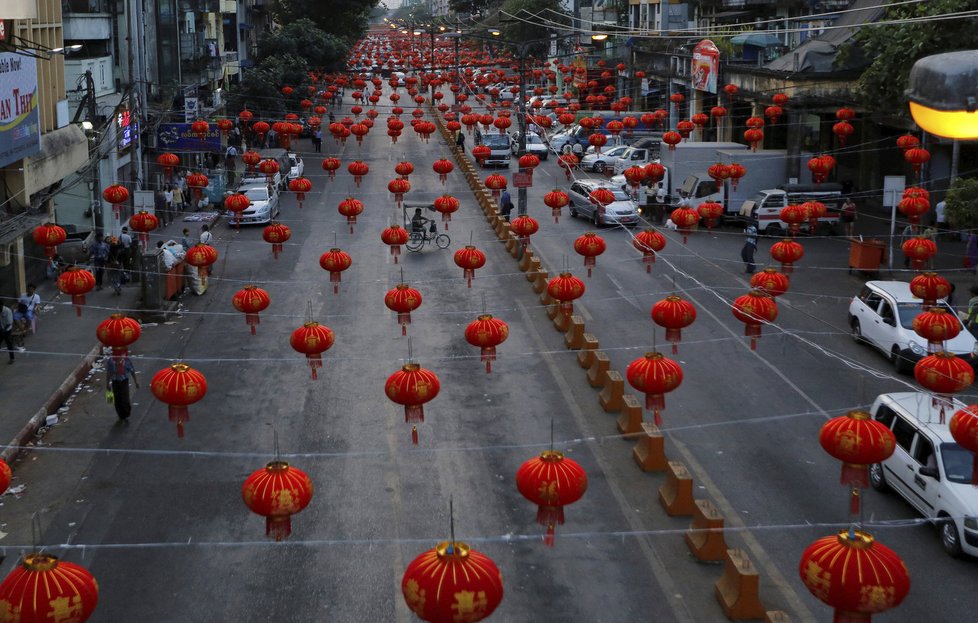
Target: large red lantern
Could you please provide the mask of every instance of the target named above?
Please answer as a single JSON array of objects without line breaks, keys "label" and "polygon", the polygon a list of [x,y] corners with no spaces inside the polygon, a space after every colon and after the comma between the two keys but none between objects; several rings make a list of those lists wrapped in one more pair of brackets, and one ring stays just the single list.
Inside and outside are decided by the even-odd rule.
[{"label": "large red lantern", "polygon": [[359,200],[352,197],[348,197],[338,204],[338,212],[347,218],[347,222],[350,228],[350,233],[354,234],[354,227],[357,221],[357,216],[363,212],[364,204]]},{"label": "large red lantern", "polygon": [[168,417],[170,422],[176,422],[178,438],[184,437],[183,421],[189,421],[188,406],[197,402],[205,396],[207,391],[207,383],[203,374],[183,363],[174,363],[154,375],[150,387],[152,393],[159,400],[168,405]]},{"label": "large red lantern", "polygon": [[180,165],[180,158],[175,154],[167,152],[162,154],[157,157],[157,164],[162,167],[166,176],[172,179],[174,169]]},{"label": "large red lantern", "polygon": [[576,461],[565,457],[562,452],[548,450],[527,461],[517,470],[516,481],[518,490],[527,500],[538,505],[536,519],[537,523],[546,526],[545,544],[549,546],[554,546],[556,525],[563,524],[565,520],[563,507],[579,500],[586,491],[588,482],[586,472]]},{"label": "large red lantern", "polygon": [[402,579],[402,592],[407,605],[421,620],[436,623],[478,622],[490,616],[503,600],[503,583],[500,571],[491,559],[460,541],[441,542],[435,547],[422,553],[409,564]]},{"label": "large red lantern", "polygon": [[752,151],[756,151],[759,144],[763,143],[764,137],[764,131],[758,128],[750,128],[745,130],[743,134],[744,139],[751,147]]},{"label": "large red lantern", "polygon": [[288,182],[288,187],[290,191],[295,193],[299,208],[302,209],[305,196],[305,194],[311,191],[312,187],[312,183],[308,178],[302,177],[297,177]]},{"label": "large red lantern", "polygon": [[216,121],[216,125],[223,137],[227,137],[227,134],[234,128],[234,123],[231,119],[223,118]]},{"label": "large red lantern", "polygon": [[113,184],[104,189],[102,195],[104,200],[112,205],[113,213],[115,218],[120,218],[123,205],[129,200],[129,192],[125,187],[119,184]]},{"label": "large red lantern", "polygon": [[291,535],[291,516],[303,510],[311,501],[313,494],[313,483],[307,474],[283,461],[271,461],[263,468],[252,473],[245,481],[242,487],[242,499],[251,511],[266,518],[266,535],[272,537],[278,542]]},{"label": "large red lantern", "polygon": [[807,165],[812,174],[813,180],[816,184],[821,183],[826,181],[833,168],[835,167],[836,161],[834,157],[827,155],[811,157]]},{"label": "large red lantern", "polygon": [[85,305],[85,294],[91,291],[95,286],[95,277],[91,272],[74,266],[68,266],[57,279],[57,286],[60,291],[71,296],[73,305],[75,305],[76,315],[80,317],[82,314],[82,310],[81,306]]},{"label": "large red lantern", "polygon": [[196,267],[199,271],[202,277],[206,278],[210,266],[216,262],[218,258],[218,251],[213,247],[206,244],[195,244],[188,249],[185,255],[185,262],[190,265]]},{"label": "large red lantern", "polygon": [[396,205],[398,209],[401,209],[403,199],[405,194],[410,191],[411,185],[408,180],[401,178],[395,178],[388,183],[388,191],[393,194]]},{"label": "large red lantern", "polygon": [[491,362],[496,359],[496,347],[507,339],[509,332],[508,325],[503,321],[488,314],[482,314],[465,328],[465,339],[470,344],[481,348],[481,361],[485,363],[486,373],[491,373]]},{"label": "large red lantern", "polygon": [[843,462],[840,483],[850,488],[850,513],[857,516],[859,512],[860,489],[869,486],[868,465],[881,463],[891,456],[895,448],[895,436],[888,427],[872,418],[866,411],[854,410],[844,415],[830,419],[822,426],[819,436],[819,442],[826,453]]},{"label": "large red lantern", "polygon": [[233,217],[235,225],[239,227],[243,212],[249,208],[251,204],[250,199],[244,193],[235,193],[225,197],[224,201],[224,205],[227,210],[235,215]]},{"label": "large red lantern", "polygon": [[855,132],[854,127],[847,121],[839,121],[833,125],[832,130],[838,140],[840,147],[845,147],[847,138]]},{"label": "large red lantern", "polygon": [[232,297],[232,304],[235,309],[240,312],[245,313],[246,324],[250,326],[251,335],[256,335],[256,328],[260,321],[259,313],[267,308],[270,304],[270,298],[268,292],[261,288],[252,284],[248,284],[241,289]]},{"label": "large red lantern", "polygon": [[688,139],[691,133],[695,128],[694,123],[688,120],[682,120],[676,123],[676,129],[684,139]]},{"label": "large red lantern", "polygon": [[361,123],[357,123],[350,126],[349,130],[356,138],[358,146],[362,145],[363,137],[368,133],[369,129],[368,125]]},{"label": "large red lantern", "polygon": [[97,582],[88,570],[80,566],[47,554],[33,552],[25,555],[0,585],[0,612],[3,620],[19,623],[83,623],[91,617],[98,603],[99,591]]},{"label": "large red lantern", "polygon": [[472,155],[481,166],[484,162],[491,154],[491,150],[488,146],[484,145],[477,145],[472,148]]},{"label": "large red lantern", "polygon": [[930,160],[931,156],[928,150],[918,147],[914,147],[907,149],[904,153],[904,159],[913,166],[914,174],[919,177],[922,166]]},{"label": "large red lantern", "polygon": [[463,277],[467,282],[467,287],[471,288],[472,280],[475,275],[475,270],[483,267],[486,262],[486,255],[476,247],[472,245],[468,245],[456,251],[453,258],[456,265],[463,269]]},{"label": "large red lantern", "polygon": [[786,293],[790,285],[790,280],[788,276],[779,272],[774,267],[768,267],[763,270],[751,276],[750,287],[756,289],[773,297],[776,297]]},{"label": "large red lantern", "polygon": [[330,328],[315,321],[308,321],[291,333],[290,344],[294,350],[305,355],[311,370],[311,378],[316,381],[318,377],[317,369],[322,367],[322,354],[334,344],[334,333]]},{"label": "large red lantern", "polygon": [[905,153],[910,149],[918,147],[920,144],[920,140],[914,135],[907,133],[907,134],[900,136],[896,141],[897,146]]},{"label": "large red lantern", "polygon": [[186,177],[186,183],[188,187],[192,189],[193,197],[198,201],[203,195],[203,193],[209,184],[209,179],[206,175],[199,173],[192,173]]},{"label": "large red lantern", "polygon": [[751,350],[756,350],[756,340],[761,336],[762,324],[773,323],[777,317],[778,311],[774,298],[763,292],[752,290],[747,294],[739,297],[733,302],[732,312],[735,317],[745,324],[745,335],[749,337]]},{"label": "large red lantern", "polygon": [[781,208],[779,216],[780,220],[788,224],[788,230],[793,237],[797,235],[801,228],[801,224],[807,219],[807,211],[801,205],[793,204]]},{"label": "large red lantern", "polygon": [[934,353],[943,350],[943,342],[954,339],[960,332],[962,328],[961,323],[954,314],[948,312],[945,308],[936,306],[917,315],[912,322],[913,329],[919,335],[928,341],[928,352]]},{"label": "large red lantern", "polygon": [[549,296],[560,302],[560,309],[564,316],[568,318],[573,314],[573,301],[583,295],[586,289],[583,281],[573,275],[569,272],[562,272],[556,277],[552,279],[548,282],[547,289]]},{"label": "large red lantern", "polygon": [[158,224],[158,220],[156,216],[144,210],[141,210],[129,218],[129,225],[132,230],[140,234],[140,241],[144,249],[148,248],[149,244],[149,233],[157,228]]},{"label": "large red lantern", "polygon": [[662,180],[665,174],[665,167],[659,163],[650,163],[644,167],[646,179],[652,184],[656,184]]},{"label": "large red lantern", "polygon": [[421,293],[417,290],[403,283],[397,285],[386,293],[384,301],[386,306],[392,311],[397,313],[397,320],[402,328],[402,336],[406,336],[406,326],[411,323],[411,312],[419,308],[423,300]]},{"label": "large red lantern", "polygon": [[369,165],[361,160],[355,160],[347,165],[347,169],[350,174],[353,175],[355,184],[359,188],[363,177],[369,173]]},{"label": "large red lantern", "polygon": [[208,122],[204,120],[197,120],[191,123],[191,133],[197,136],[198,140],[202,140],[206,139],[207,135],[210,130],[210,126]]},{"label": "large red lantern", "polygon": [[395,165],[394,169],[396,174],[406,179],[407,179],[414,170],[413,164],[407,161],[402,161]]},{"label": "large red lantern", "polygon": [[334,294],[338,294],[341,280],[341,273],[349,268],[352,264],[352,259],[350,255],[338,248],[332,248],[321,256],[319,262],[321,267],[330,273],[330,282],[333,283],[333,290]]},{"label": "large red lantern", "polygon": [[696,211],[699,216],[705,223],[709,231],[718,224],[723,214],[724,209],[721,203],[713,201],[705,201],[696,207]]},{"label": "large red lantern", "polygon": [[[251,150],[245,152],[242,156],[242,160],[247,166],[249,172],[254,172],[261,159],[259,152]],[[325,160],[324,162],[324,169],[325,167]]]},{"label": "large red lantern", "polygon": [[778,106],[784,106],[788,102],[789,98],[788,94],[782,93],[775,93],[772,97],[774,104]]},{"label": "large red lantern", "polygon": [[559,167],[563,169],[566,177],[569,182],[572,178],[572,171],[578,166],[580,159],[572,153],[559,155],[557,163]]},{"label": "large red lantern", "polygon": [[665,394],[677,388],[682,383],[683,377],[682,369],[679,364],[656,351],[652,351],[631,362],[626,371],[626,377],[633,388],[645,394],[645,408],[653,411],[654,422],[656,426],[661,426],[661,417],[660,413],[665,407]]},{"label": "large red lantern", "polygon": [[322,165],[323,170],[327,171],[329,179],[331,180],[335,179],[335,173],[341,166],[340,158],[332,157],[323,158]]},{"label": "large red lantern", "polygon": [[525,250],[529,244],[530,237],[539,230],[539,223],[533,218],[526,215],[519,215],[511,221],[510,228],[513,234],[517,236],[521,246]]},{"label": "large red lantern", "polygon": [[138,321],[121,313],[115,313],[99,324],[96,329],[96,335],[98,340],[105,345],[112,348],[114,356],[122,356],[128,353],[128,347],[137,341],[141,335],[141,327]]},{"label": "large red lantern", "polygon": [[736,191],[739,180],[746,175],[746,168],[742,165],[738,163],[732,163],[727,165],[727,169],[730,181],[733,189]]},{"label": "large red lantern", "polygon": [[262,141],[264,136],[268,133],[271,128],[270,124],[264,121],[258,121],[251,125],[252,132],[258,136],[259,141]]},{"label": "large red lantern", "polygon": [[490,190],[494,200],[498,201],[502,190],[507,189],[507,178],[499,174],[493,174],[486,177],[484,182],[486,187]]},{"label": "large red lantern", "polygon": [[973,454],[971,484],[978,485],[978,405],[970,405],[957,411],[951,418],[949,422],[949,431],[957,443]]},{"label": "large red lantern", "polygon": [[669,146],[670,151],[675,151],[675,146],[681,142],[683,137],[679,132],[673,131],[668,131],[663,134],[661,141]]},{"label": "large red lantern", "polygon": [[440,182],[444,185],[447,179],[447,175],[453,171],[454,166],[448,159],[439,159],[434,162],[432,166],[434,172],[438,174]]},{"label": "large red lantern", "polygon": [[691,325],[696,320],[696,309],[690,302],[675,295],[670,295],[653,305],[650,312],[653,321],[666,330],[666,340],[672,343],[672,354],[678,354],[678,344],[682,338],[681,330]]},{"label": "large red lantern", "polygon": [[827,213],[827,207],[822,202],[815,200],[810,200],[801,204],[801,208],[804,210],[805,216],[808,220],[809,228],[809,232],[814,235],[817,229],[819,220],[825,217]]},{"label": "large red lantern", "polygon": [[544,204],[551,208],[555,223],[559,222],[559,217],[561,213],[561,209],[569,204],[570,200],[568,194],[558,189],[555,189],[544,196]]},{"label": "large red lantern", "polygon": [[686,245],[690,231],[698,225],[700,219],[700,215],[698,211],[687,207],[679,207],[670,213],[670,218],[677,227],[677,230],[683,235],[683,243]]},{"label": "large red lantern", "polygon": [[440,381],[435,374],[416,363],[406,363],[401,369],[390,376],[385,383],[385,393],[389,399],[397,404],[404,406],[405,422],[412,424],[412,443],[417,445],[418,441],[417,423],[424,423],[424,405],[436,397],[440,390]]},{"label": "large red lantern", "polygon": [[904,191],[903,195],[897,206],[898,210],[907,217],[911,224],[916,225],[920,219],[930,208],[930,202],[928,196],[922,193],[915,192],[919,189],[912,187]]},{"label": "large red lantern", "polygon": [[910,579],[905,564],[892,550],[875,541],[868,533],[856,530],[842,530],[838,534],[815,540],[802,554],[799,569],[801,580],[815,597],[835,609],[834,622],[839,623],[870,623],[872,614],[877,614],[898,606],[910,591]]},{"label": "large red lantern", "polygon": [[918,383],[933,394],[932,404],[940,409],[940,424],[945,422],[945,409],[953,403],[950,395],[962,391],[973,384],[975,376],[974,370],[969,363],[962,358],[948,352],[937,352],[922,358],[914,366],[914,376]]},{"label": "large red lantern", "polygon": [[936,273],[928,271],[914,277],[910,283],[910,289],[913,296],[923,299],[923,307],[927,308],[935,305],[939,299],[946,298],[950,293],[950,284],[947,280]]},{"label": "large red lantern", "polygon": [[584,265],[587,269],[587,276],[591,278],[593,266],[596,264],[596,257],[602,254],[606,249],[606,244],[603,238],[592,232],[586,232],[575,240],[574,244],[574,248],[576,252],[584,257]]},{"label": "large red lantern", "polygon": [[783,114],[783,110],[781,106],[776,105],[772,105],[765,108],[764,112],[765,116],[769,119],[772,125],[777,123],[779,118]]},{"label": "large red lantern", "polygon": [[277,260],[283,248],[284,243],[291,237],[291,229],[282,223],[272,222],[263,229],[263,239],[272,245],[273,258]]},{"label": "large red lantern", "polygon": [[715,181],[718,191],[723,188],[724,181],[730,177],[730,171],[727,165],[720,163],[715,163],[708,168],[707,172],[710,177]]},{"label": "large red lantern", "polygon": [[381,240],[386,244],[390,246],[390,252],[395,264],[399,262],[400,246],[406,244],[410,237],[409,231],[397,223],[384,229],[381,233]]},{"label": "large red lantern", "polygon": [[937,252],[937,246],[935,242],[929,238],[923,237],[916,237],[906,240],[901,246],[902,251],[910,261],[912,267],[916,270],[920,270],[924,268],[926,264]]},{"label": "large red lantern", "polygon": [[433,203],[434,207],[442,216],[446,231],[448,230],[448,224],[451,220],[451,215],[459,209],[460,205],[459,200],[452,196],[445,194],[435,199]]},{"label": "large red lantern", "polygon": [[634,189],[638,189],[641,184],[646,178],[646,169],[640,166],[631,166],[623,170],[623,175],[630,186]]},{"label": "large red lantern", "polygon": [[804,255],[804,247],[799,243],[790,239],[785,239],[773,244],[770,250],[771,257],[776,261],[781,262],[781,271],[789,275],[793,270],[793,264],[801,260]]},{"label": "large red lantern", "polygon": [[662,250],[666,245],[666,240],[663,235],[651,228],[649,228],[637,233],[633,239],[632,243],[635,248],[643,254],[643,263],[645,264],[647,273],[651,273],[651,266],[655,261],[656,253]]}]

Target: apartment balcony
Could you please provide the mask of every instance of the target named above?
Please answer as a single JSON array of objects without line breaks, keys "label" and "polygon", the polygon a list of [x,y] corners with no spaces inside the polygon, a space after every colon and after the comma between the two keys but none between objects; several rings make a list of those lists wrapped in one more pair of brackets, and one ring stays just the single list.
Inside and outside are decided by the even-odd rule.
[{"label": "apartment balcony", "polygon": [[192,33],[180,33],[180,61],[194,61],[206,57],[208,53],[206,40],[206,32],[196,32]]},{"label": "apartment balcony", "polygon": [[[108,40],[112,37],[112,14],[107,11],[79,11],[69,10],[63,14],[63,25],[64,39],[70,41],[85,41]],[[86,0],[82,3],[72,0],[72,4],[81,7],[97,9],[107,8],[106,4],[98,0]],[[63,0],[66,4],[68,0]]]}]

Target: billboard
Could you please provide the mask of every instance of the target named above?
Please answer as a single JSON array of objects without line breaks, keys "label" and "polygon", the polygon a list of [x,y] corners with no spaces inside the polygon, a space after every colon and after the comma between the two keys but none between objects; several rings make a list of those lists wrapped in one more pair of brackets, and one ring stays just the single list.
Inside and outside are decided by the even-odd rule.
[{"label": "billboard", "polygon": [[164,123],[159,126],[157,134],[159,150],[168,151],[193,152],[210,152],[223,154],[220,130],[214,124],[210,124],[210,128],[203,140],[191,131],[191,123]]},{"label": "billboard", "polygon": [[37,94],[37,80],[36,59],[28,56],[22,56],[12,53],[0,53],[0,167],[40,152],[40,123]]},{"label": "billboard", "polygon": [[717,94],[717,88],[720,52],[711,40],[703,40],[693,49],[692,68],[692,88],[698,90]]}]

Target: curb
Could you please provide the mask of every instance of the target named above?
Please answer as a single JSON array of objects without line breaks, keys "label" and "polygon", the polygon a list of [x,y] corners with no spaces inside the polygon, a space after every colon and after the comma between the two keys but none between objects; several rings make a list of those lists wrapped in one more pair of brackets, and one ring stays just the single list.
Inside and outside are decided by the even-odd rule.
[{"label": "curb", "polygon": [[74,389],[90,371],[95,361],[102,353],[102,345],[97,343],[30,419],[25,425],[0,453],[0,459],[10,463],[15,456],[23,450],[23,446],[29,441],[44,424],[45,419],[50,413],[54,413],[65,401]]}]

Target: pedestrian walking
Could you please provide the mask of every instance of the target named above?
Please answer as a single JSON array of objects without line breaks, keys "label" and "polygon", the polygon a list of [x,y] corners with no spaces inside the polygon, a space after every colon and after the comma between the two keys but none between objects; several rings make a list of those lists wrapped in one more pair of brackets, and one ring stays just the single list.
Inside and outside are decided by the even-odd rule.
[{"label": "pedestrian walking", "polygon": [[667,197],[667,193],[665,188],[663,182],[658,182],[655,195],[656,199],[656,203],[654,211],[654,219],[657,224],[662,224],[663,222]]},{"label": "pedestrian walking", "polygon": [[210,244],[213,238],[213,234],[209,230],[209,226],[205,223],[201,228],[201,232],[199,238],[199,244]]},{"label": "pedestrian walking", "polygon": [[456,132],[455,146],[456,145],[459,154],[463,154],[465,151],[465,136],[461,129]]},{"label": "pedestrian walking", "polygon": [[32,329],[36,328],[36,315],[41,301],[40,297],[36,292],[36,285],[30,282],[27,286],[26,293],[22,294],[18,301],[18,307],[23,306],[23,311],[18,310],[17,315],[21,315],[31,323]]},{"label": "pedestrian walking", "polygon": [[511,195],[507,189],[501,194],[499,208],[500,215],[508,221],[510,220],[510,215],[514,206],[511,199]]},{"label": "pedestrian walking", "polygon": [[755,254],[757,246],[757,241],[758,231],[756,221],[752,219],[744,231],[746,235],[745,243],[741,251],[741,257],[745,265],[745,273],[752,274],[756,271]]},{"label": "pedestrian walking", "polygon": [[130,375],[135,386],[140,388],[133,363],[127,354],[120,354],[114,353],[106,359],[106,399],[108,403],[113,404],[119,420],[124,421],[128,419],[131,413],[131,406],[129,382]]},{"label": "pedestrian walking", "polygon": [[136,245],[127,227],[123,227],[120,234],[119,239],[122,249],[120,253],[120,260],[125,271],[131,270],[133,263],[133,258],[135,251]]},{"label": "pedestrian walking", "polygon": [[847,197],[842,206],[840,214],[840,221],[843,223],[845,230],[846,237],[853,238],[854,226],[857,216],[856,206],[851,197]]},{"label": "pedestrian walking", "polygon": [[90,256],[92,261],[94,274],[96,282],[96,290],[103,290],[103,281],[105,269],[108,261],[110,250],[109,241],[111,237],[106,237],[96,242],[90,251]]},{"label": "pedestrian walking", "polygon": [[320,153],[322,145],[322,136],[323,138],[321,127],[316,127],[312,135],[314,150],[316,153]]},{"label": "pedestrian walking", "polygon": [[232,144],[228,146],[225,155],[225,169],[228,171],[234,171],[236,164],[236,158],[238,154],[236,147]]},{"label": "pedestrian walking", "polygon": [[173,191],[173,186],[167,184],[164,189],[163,193],[164,197],[164,207],[163,214],[161,219],[163,227],[166,227],[172,219],[172,208],[174,196]]},{"label": "pedestrian walking", "polygon": [[0,339],[5,345],[9,354],[9,359],[8,364],[13,364],[15,360],[15,350],[12,337],[14,324],[12,309],[0,299]]},{"label": "pedestrian walking", "polygon": [[189,250],[192,245],[190,234],[190,230],[187,228],[183,228],[182,234],[181,243],[185,251]]},{"label": "pedestrian walking", "polygon": [[182,189],[178,186],[173,188],[172,194],[173,198],[173,212],[183,212],[186,208],[186,197]]}]

